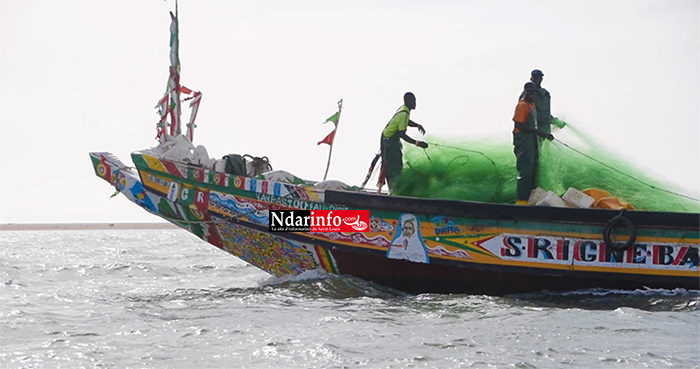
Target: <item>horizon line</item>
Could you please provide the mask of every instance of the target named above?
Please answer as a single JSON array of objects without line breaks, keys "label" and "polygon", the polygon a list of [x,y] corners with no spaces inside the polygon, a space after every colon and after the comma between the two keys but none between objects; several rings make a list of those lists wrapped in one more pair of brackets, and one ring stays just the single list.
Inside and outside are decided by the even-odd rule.
[{"label": "horizon line", "polygon": [[139,229],[143,230],[172,229],[179,229],[179,227],[171,223],[165,222],[77,222],[70,223],[0,223],[0,231],[29,231],[52,230],[107,230],[111,229],[126,230],[134,230]]}]

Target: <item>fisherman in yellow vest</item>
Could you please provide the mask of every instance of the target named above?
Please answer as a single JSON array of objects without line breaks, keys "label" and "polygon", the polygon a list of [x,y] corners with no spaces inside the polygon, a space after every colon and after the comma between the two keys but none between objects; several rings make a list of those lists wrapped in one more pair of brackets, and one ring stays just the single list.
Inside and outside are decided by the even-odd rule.
[{"label": "fisherman in yellow vest", "polygon": [[393,190],[394,181],[401,172],[403,167],[402,156],[402,146],[400,139],[422,148],[427,148],[428,144],[422,141],[414,140],[406,134],[407,127],[416,127],[421,134],[425,135],[425,130],[422,125],[410,120],[410,111],[416,108],[416,99],[413,93],[408,92],[403,95],[404,104],[396,112],[382,132],[381,145],[382,169],[378,186],[382,184],[385,177],[390,190]]},{"label": "fisherman in yellow vest", "polygon": [[513,119],[514,123],[513,138],[514,151],[516,158],[516,168],[518,172],[516,191],[516,205],[527,205],[530,193],[535,186],[535,173],[537,165],[538,149],[538,145],[537,136],[551,140],[555,139],[552,134],[537,128],[537,110],[533,101],[537,92],[537,85],[532,82],[527,82],[524,86],[524,96],[518,103],[516,107]]}]

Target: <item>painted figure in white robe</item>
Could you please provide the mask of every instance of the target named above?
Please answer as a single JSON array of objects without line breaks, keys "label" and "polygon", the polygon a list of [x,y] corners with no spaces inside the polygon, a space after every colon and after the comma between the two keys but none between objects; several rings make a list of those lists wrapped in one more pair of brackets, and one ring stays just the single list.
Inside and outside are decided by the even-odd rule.
[{"label": "painted figure in white robe", "polygon": [[414,262],[425,263],[429,263],[429,261],[427,249],[419,233],[420,225],[416,216],[412,214],[401,214],[399,217],[395,235],[387,252],[386,257],[393,259],[404,259]]}]

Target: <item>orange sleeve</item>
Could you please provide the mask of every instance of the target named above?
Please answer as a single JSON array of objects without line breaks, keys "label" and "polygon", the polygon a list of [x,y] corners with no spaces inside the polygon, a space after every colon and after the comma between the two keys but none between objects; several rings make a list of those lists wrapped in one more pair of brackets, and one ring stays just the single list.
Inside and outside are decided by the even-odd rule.
[{"label": "orange sleeve", "polygon": [[530,110],[526,102],[524,101],[520,101],[517,105],[515,109],[514,117],[513,118],[514,121],[520,123],[525,123],[529,114],[529,110]]}]

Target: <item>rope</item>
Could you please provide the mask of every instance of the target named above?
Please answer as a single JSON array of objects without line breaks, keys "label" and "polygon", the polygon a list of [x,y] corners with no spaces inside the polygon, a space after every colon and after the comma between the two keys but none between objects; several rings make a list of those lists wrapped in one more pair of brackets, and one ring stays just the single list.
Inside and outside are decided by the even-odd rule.
[{"label": "rope", "polygon": [[[429,145],[466,152],[475,153],[480,155],[484,157],[493,164],[495,174],[497,175],[497,182],[496,189],[491,199],[493,202],[500,195],[501,191],[502,182],[502,178],[495,162],[488,156],[482,152],[479,151],[450,146],[436,143],[428,142]],[[462,166],[466,165],[470,159],[468,155],[463,155],[455,158],[449,162],[446,169],[449,169],[449,166],[458,158],[466,156],[468,160],[462,164]],[[434,165],[434,164],[428,155],[425,148],[424,151],[430,162]]]},{"label": "rope", "polygon": [[449,171],[450,165],[456,160],[462,158],[466,158],[467,160],[460,166],[463,166],[469,163],[470,159],[469,155],[461,155],[454,157],[448,164],[445,171]]},{"label": "rope", "polygon": [[620,170],[602,162],[574,148],[556,138],[555,139],[556,141],[575,152],[607,168],[641,183],[653,189],[681,197],[689,199],[696,201],[700,201],[700,199],[678,193],[660,188],[656,187],[633,176],[623,172]]},{"label": "rope", "polygon": [[202,220],[192,221],[184,219],[180,219],[169,216],[160,212],[157,215],[167,220],[175,223],[196,224],[219,224],[230,223],[234,220],[242,220],[242,218],[255,211],[249,211],[243,214],[237,214],[231,217],[226,216],[222,215],[216,215],[224,218],[221,220]]},{"label": "rope", "polygon": [[254,157],[248,154],[244,154],[241,158],[250,158],[252,163],[253,169],[252,177],[258,176],[265,172],[273,170],[268,158],[266,156],[260,157]]},{"label": "rope", "polygon": [[500,184],[501,177],[496,164],[492,159],[485,154],[479,151],[466,149],[458,147],[456,147],[445,145],[434,143],[429,143],[429,145],[456,150],[467,152],[475,153],[481,155],[491,162],[497,175],[497,178]]},{"label": "rope", "polygon": [[431,161],[429,154],[428,156],[427,150],[423,149],[425,150],[423,150],[428,160],[431,164],[433,164],[432,159]]}]

